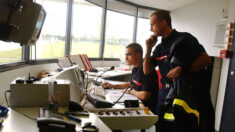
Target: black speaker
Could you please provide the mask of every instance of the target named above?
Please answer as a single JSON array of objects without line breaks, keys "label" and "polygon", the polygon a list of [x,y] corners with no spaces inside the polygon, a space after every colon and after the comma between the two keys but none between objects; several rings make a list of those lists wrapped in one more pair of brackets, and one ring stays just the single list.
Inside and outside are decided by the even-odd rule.
[{"label": "black speaker", "polygon": [[137,100],[126,100],[125,99],[124,104],[126,108],[133,107],[139,107],[139,101]]}]

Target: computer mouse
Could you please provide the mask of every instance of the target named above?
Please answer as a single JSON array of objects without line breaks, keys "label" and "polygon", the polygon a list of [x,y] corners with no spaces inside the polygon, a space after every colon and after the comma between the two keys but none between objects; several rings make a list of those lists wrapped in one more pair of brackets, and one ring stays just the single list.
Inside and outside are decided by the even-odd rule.
[{"label": "computer mouse", "polygon": [[69,103],[68,107],[69,111],[83,111],[84,110],[82,106],[80,104],[73,101],[69,101]]}]

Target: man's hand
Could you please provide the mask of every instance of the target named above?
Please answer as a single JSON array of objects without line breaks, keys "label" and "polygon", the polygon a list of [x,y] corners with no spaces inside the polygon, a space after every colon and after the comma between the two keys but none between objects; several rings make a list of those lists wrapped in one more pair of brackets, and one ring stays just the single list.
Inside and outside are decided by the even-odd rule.
[{"label": "man's hand", "polygon": [[113,88],[113,85],[107,82],[102,83],[100,85],[104,88]]},{"label": "man's hand", "polygon": [[193,63],[191,69],[189,70],[193,72],[201,70],[208,66],[212,64],[212,60],[211,59],[206,52],[202,52],[204,53],[200,53],[199,55]]},{"label": "man's hand", "polygon": [[179,77],[182,71],[182,68],[179,66],[175,67],[175,68],[170,70],[167,75],[167,77],[173,80],[174,81]]},{"label": "man's hand", "polygon": [[151,48],[154,47],[157,42],[158,41],[156,36],[152,35],[151,35],[149,39],[146,40],[146,46],[147,50],[149,49],[153,49]]},{"label": "man's hand", "polygon": [[122,89],[121,91],[123,94],[126,90],[126,94],[131,94],[129,93],[133,90],[129,88],[128,88],[127,92],[126,89]]}]

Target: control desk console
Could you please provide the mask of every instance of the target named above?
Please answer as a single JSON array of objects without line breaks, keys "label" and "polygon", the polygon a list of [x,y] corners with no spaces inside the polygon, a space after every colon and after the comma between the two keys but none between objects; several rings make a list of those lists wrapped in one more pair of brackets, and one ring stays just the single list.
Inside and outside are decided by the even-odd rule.
[{"label": "control desk console", "polygon": [[92,112],[96,114],[109,128],[113,130],[117,130],[140,129],[147,129],[154,125],[157,121],[158,120],[158,116],[153,114],[148,108],[121,108],[123,109],[112,108],[100,109],[102,108],[98,109],[90,109],[89,112]]}]

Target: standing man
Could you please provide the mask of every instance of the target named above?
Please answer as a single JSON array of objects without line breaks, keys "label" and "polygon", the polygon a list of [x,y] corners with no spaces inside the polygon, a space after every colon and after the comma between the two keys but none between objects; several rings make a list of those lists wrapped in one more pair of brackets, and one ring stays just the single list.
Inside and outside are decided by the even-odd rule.
[{"label": "standing man", "polygon": [[[211,101],[209,90],[209,85],[203,85],[209,83],[202,79],[203,77],[201,73],[205,67],[211,64],[210,58],[207,54],[202,45],[200,45],[198,41],[195,37],[188,33],[177,32],[176,30],[172,29],[171,18],[169,12],[160,10],[152,13],[150,20],[151,30],[154,34],[150,38],[146,40],[146,54],[145,59],[143,64],[143,68],[144,74],[148,74],[157,66],[159,67],[160,71],[162,77],[161,82],[163,84],[163,88],[159,91],[158,100],[157,112],[159,115],[159,120],[157,126],[157,132],[167,131],[168,132],[176,131],[185,132],[193,131],[198,132],[214,132],[214,110]],[[192,98],[195,100],[198,107],[198,125],[195,129],[186,124],[191,122],[180,122],[181,126],[176,126],[177,118],[174,123],[167,121],[165,117],[167,117],[165,102],[171,86],[173,85],[173,82],[180,78],[184,79],[192,87],[191,89],[193,96]],[[153,46],[156,44],[158,35],[162,37],[162,41],[155,49],[152,56],[150,56]],[[182,103],[188,106],[187,100]],[[189,107],[186,107],[191,110],[196,111]],[[184,110],[190,114],[193,114],[186,110]],[[174,121],[174,117],[169,117],[172,118]]]},{"label": "standing man", "polygon": [[142,48],[139,44],[135,43],[131,43],[133,44],[129,44],[126,48],[126,54],[125,52],[126,57],[126,60],[129,66],[130,65],[134,65],[134,67],[132,70],[132,78],[130,82],[128,82],[121,84],[111,84],[107,82],[100,84],[105,88],[115,88],[120,89],[129,88],[128,93],[129,94],[130,94],[137,97],[138,99],[142,101],[145,106],[149,108],[152,112],[156,114],[157,99],[158,91],[157,74],[155,70],[153,68],[151,71],[149,75],[144,75],[143,70],[143,60],[142,55],[143,57],[143,52]]}]

